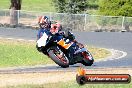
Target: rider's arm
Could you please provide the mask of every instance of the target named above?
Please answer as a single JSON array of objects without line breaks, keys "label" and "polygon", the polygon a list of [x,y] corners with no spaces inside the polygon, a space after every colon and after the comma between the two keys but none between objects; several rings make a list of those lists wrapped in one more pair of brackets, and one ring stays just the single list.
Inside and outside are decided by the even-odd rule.
[{"label": "rider's arm", "polygon": [[66,37],[72,41],[76,40],[75,39],[75,36],[73,35],[74,34],[68,31],[68,36]]}]

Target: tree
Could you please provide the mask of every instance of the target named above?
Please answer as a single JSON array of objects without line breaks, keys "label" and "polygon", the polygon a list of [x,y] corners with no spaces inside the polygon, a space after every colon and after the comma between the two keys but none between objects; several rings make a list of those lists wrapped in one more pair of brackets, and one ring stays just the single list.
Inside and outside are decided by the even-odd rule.
[{"label": "tree", "polygon": [[86,10],[87,6],[87,0],[69,0],[68,4],[67,2],[66,12],[69,13],[77,14],[78,13],[82,13]]},{"label": "tree", "polygon": [[99,7],[99,13],[103,15],[107,15],[120,16],[132,16],[132,0],[100,0]]},{"label": "tree", "polygon": [[66,4],[66,0],[51,0],[53,1],[53,5],[54,5],[57,11],[57,12],[64,13],[65,11]]},{"label": "tree", "polygon": [[10,0],[11,2],[10,9],[14,8],[16,10],[21,10],[21,4],[22,0]]},{"label": "tree", "polygon": [[98,4],[99,0],[88,0],[88,9],[98,9],[99,5]]},{"label": "tree", "polygon": [[15,11],[17,10],[21,10],[21,4],[22,0],[10,0],[11,4],[9,9],[11,9],[10,12],[10,24],[15,25],[19,24],[18,23],[18,19],[19,11]]},{"label": "tree", "polygon": [[74,14],[79,13],[83,13],[86,9],[88,7],[87,2],[87,0],[68,0],[70,1],[66,0],[53,0],[54,5],[56,8],[58,12],[63,13],[73,13]]}]

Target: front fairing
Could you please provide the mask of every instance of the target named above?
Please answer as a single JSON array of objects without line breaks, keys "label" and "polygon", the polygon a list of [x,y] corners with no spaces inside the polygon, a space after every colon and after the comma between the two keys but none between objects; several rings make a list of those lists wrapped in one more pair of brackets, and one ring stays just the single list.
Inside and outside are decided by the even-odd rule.
[{"label": "front fairing", "polygon": [[78,50],[73,54],[76,54],[82,52],[87,52],[87,49],[86,48],[82,48]]},{"label": "front fairing", "polygon": [[46,45],[48,37],[48,35],[44,32],[42,37],[41,38],[37,40],[37,43],[38,47],[44,47]]}]

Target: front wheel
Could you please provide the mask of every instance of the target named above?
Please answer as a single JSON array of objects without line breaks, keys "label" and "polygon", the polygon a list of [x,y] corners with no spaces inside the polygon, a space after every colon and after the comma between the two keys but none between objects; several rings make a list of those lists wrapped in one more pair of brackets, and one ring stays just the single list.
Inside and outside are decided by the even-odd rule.
[{"label": "front wheel", "polygon": [[84,57],[82,61],[82,64],[86,66],[91,66],[92,65],[94,61],[93,57],[89,51],[87,52],[82,52],[83,57]]},{"label": "front wheel", "polygon": [[62,52],[62,50],[57,47],[52,47],[52,48],[48,50],[49,57],[57,64],[62,67],[64,68],[69,67],[69,61],[65,54]]}]

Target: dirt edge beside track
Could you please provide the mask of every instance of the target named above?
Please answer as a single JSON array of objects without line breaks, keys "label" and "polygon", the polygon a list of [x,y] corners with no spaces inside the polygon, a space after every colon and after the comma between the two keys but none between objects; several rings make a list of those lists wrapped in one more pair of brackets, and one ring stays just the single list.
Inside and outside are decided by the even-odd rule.
[{"label": "dirt edge beside track", "polygon": [[[61,72],[57,71],[59,72],[52,72],[48,73],[50,72],[42,73],[28,73],[12,74],[0,74],[0,85],[1,83],[0,87],[13,86],[27,84],[31,85],[34,84],[38,84],[36,85],[40,84],[51,83],[64,82],[72,80],[75,80],[76,78],[77,71],[71,72]],[[86,73],[89,74],[128,74],[132,75],[132,69],[130,68],[103,68],[99,69],[86,69]]]}]

